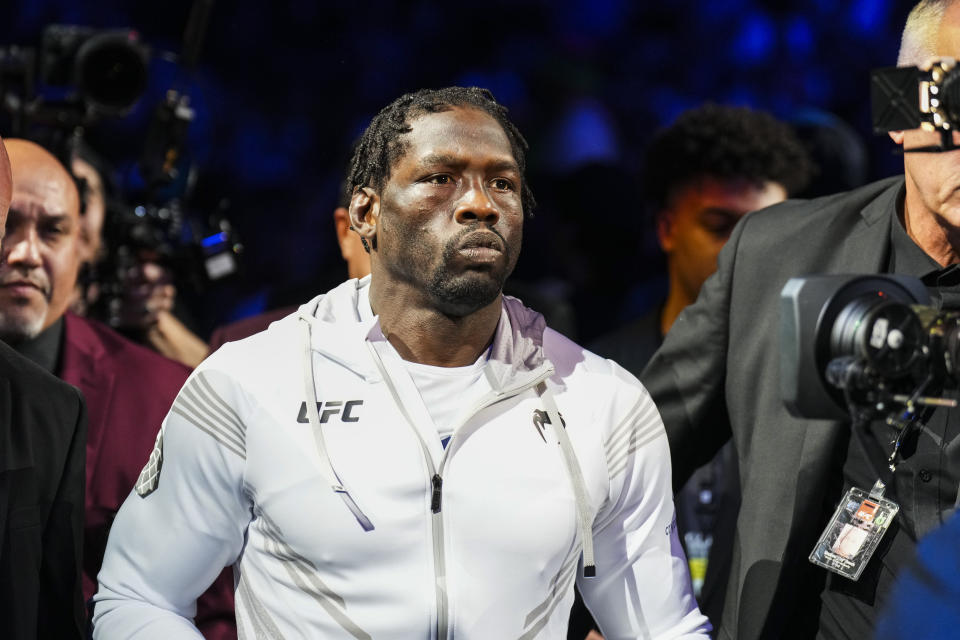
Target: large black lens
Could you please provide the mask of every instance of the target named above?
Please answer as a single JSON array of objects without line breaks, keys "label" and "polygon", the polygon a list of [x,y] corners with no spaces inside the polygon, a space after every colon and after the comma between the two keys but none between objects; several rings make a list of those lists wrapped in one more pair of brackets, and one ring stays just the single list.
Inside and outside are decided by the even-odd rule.
[{"label": "large black lens", "polygon": [[75,83],[88,102],[103,112],[120,115],[132,108],[145,90],[147,82],[147,54],[143,46],[136,39],[135,34],[120,32],[108,32],[95,35],[87,40],[78,50],[75,63]]},{"label": "large black lens", "polygon": [[947,73],[942,84],[940,97],[942,109],[948,121],[954,129],[960,128],[960,68],[955,67]]},{"label": "large black lens", "polygon": [[923,342],[923,328],[919,319],[908,305],[892,301],[880,292],[864,295],[848,304],[838,315],[831,333],[831,351],[834,358],[848,356],[855,358],[870,366],[874,372],[885,378],[897,378],[908,374],[921,353]]}]

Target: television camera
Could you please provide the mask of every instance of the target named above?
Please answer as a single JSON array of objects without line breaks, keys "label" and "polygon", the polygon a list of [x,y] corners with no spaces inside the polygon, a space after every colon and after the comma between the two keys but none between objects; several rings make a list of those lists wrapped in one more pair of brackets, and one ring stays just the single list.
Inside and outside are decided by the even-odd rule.
[{"label": "television camera", "polygon": [[[205,288],[238,272],[243,248],[227,215],[227,201],[223,199],[211,210],[200,212],[190,202],[198,173],[185,156],[188,128],[195,116],[187,94],[171,89],[155,108],[137,165],[137,173],[142,186],[134,197],[130,193],[109,198],[103,236],[107,256],[82,274],[90,313],[115,326],[123,325],[125,315],[120,313],[130,284],[128,275],[139,262],[152,261],[169,270],[179,287],[201,294]],[[9,117],[9,135],[36,139],[56,154],[68,169],[80,151],[86,129],[105,119],[126,117],[140,102],[148,87],[150,62],[154,53],[133,30],[102,30],[72,25],[50,25],[44,29],[38,48],[15,46],[0,48],[0,107]],[[209,0],[195,3],[180,61],[185,66],[194,66],[210,6]],[[81,178],[77,184],[83,194],[87,186]],[[177,58],[172,54],[163,54],[168,59]]]},{"label": "television camera", "polygon": [[893,427],[911,418],[925,406],[957,406],[954,399],[940,395],[956,389],[960,380],[960,313],[939,310],[929,305],[930,297],[921,280],[895,275],[825,275],[790,279],[781,292],[781,393],[786,406],[794,416],[818,419],[852,419],[856,422],[885,417]]}]

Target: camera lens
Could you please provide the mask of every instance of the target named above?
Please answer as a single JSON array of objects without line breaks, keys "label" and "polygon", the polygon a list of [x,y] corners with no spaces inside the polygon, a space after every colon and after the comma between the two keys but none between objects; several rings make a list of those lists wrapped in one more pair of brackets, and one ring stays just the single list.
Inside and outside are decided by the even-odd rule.
[{"label": "camera lens", "polygon": [[101,111],[120,115],[131,109],[145,90],[147,82],[147,58],[145,50],[132,33],[108,32],[95,35],[86,41],[78,50],[75,63],[75,83],[86,99]]},{"label": "camera lens", "polygon": [[831,336],[831,350],[834,357],[849,356],[864,360],[878,374],[885,377],[894,378],[908,374],[918,355],[923,341],[923,329],[919,319],[910,307],[877,294],[867,294],[853,301],[842,310],[834,324]]},{"label": "camera lens", "polygon": [[960,67],[955,67],[949,71],[943,81],[941,89],[941,95],[942,107],[947,120],[956,129],[960,128]]}]

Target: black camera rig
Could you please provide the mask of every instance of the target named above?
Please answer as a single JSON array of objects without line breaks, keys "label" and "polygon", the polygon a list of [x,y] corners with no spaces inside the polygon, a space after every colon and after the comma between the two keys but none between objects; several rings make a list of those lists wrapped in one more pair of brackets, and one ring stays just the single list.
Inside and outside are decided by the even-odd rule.
[{"label": "black camera rig", "polygon": [[904,153],[917,152],[943,152],[956,149],[953,138],[953,131],[960,128],[960,70],[953,59],[943,59],[932,64],[928,70],[915,67],[891,67],[874,70],[871,75],[871,97],[873,128],[875,133],[914,129],[922,129],[940,134],[940,144],[904,149]]},{"label": "black camera rig", "polygon": [[960,314],[932,308],[926,287],[916,278],[892,275],[827,275],[790,279],[781,292],[781,392],[786,407],[794,416],[818,419],[851,419],[855,421],[913,413],[916,407],[941,405],[956,406],[953,400],[935,396],[945,389],[956,389],[960,378]]},{"label": "black camera rig", "polygon": [[[205,287],[238,272],[243,248],[227,215],[228,200],[222,198],[202,212],[191,205],[197,172],[186,157],[187,133],[194,116],[188,94],[171,88],[154,110],[136,168],[143,186],[137,193],[109,199],[103,234],[107,257],[83,273],[85,284],[94,286],[101,299],[92,305],[91,313],[115,325],[115,310],[124,296],[125,276],[140,260],[155,261],[170,269],[180,287],[201,294]],[[149,65],[154,53],[133,30],[100,30],[76,25],[50,25],[43,30],[39,47],[8,46],[0,49],[0,110],[9,116],[9,129],[3,134],[38,139],[70,168],[86,130],[104,119],[125,117],[144,96],[149,80]],[[163,53],[165,59],[176,60],[183,69],[195,67],[213,0],[196,0],[186,29],[182,55]]]}]

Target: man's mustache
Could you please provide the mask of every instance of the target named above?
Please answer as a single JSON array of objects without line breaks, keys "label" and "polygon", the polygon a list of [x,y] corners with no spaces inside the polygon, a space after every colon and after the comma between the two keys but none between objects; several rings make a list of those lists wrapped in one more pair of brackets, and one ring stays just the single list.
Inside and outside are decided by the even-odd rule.
[{"label": "man's mustache", "polygon": [[44,271],[38,270],[22,271],[22,270],[0,267],[0,287],[16,284],[23,284],[33,286],[42,292],[45,297],[49,297],[51,290],[50,282]]}]

